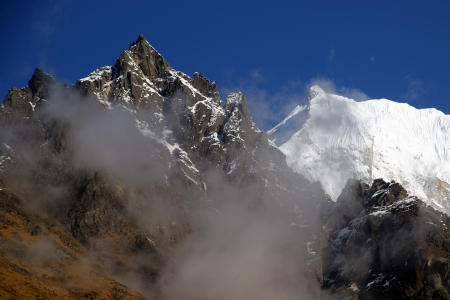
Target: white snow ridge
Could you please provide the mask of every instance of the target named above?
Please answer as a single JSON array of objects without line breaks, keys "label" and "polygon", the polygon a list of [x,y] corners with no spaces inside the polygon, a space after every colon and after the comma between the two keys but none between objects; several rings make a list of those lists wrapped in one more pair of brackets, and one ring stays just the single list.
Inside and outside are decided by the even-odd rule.
[{"label": "white snow ridge", "polygon": [[435,109],[417,109],[405,103],[398,103],[385,99],[357,102],[342,96],[327,94],[318,86],[313,86],[304,101],[299,105],[279,124],[268,132],[270,138],[286,156],[288,165],[294,170],[312,181],[320,181],[326,193],[336,200],[349,178],[359,178],[370,182],[378,177],[388,181],[394,180],[402,184],[411,194],[417,196],[438,209],[450,213],[450,116]]}]

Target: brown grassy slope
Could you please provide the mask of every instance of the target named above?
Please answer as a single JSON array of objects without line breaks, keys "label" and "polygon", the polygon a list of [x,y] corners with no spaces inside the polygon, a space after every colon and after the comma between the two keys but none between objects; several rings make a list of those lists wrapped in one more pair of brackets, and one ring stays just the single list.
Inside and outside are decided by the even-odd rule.
[{"label": "brown grassy slope", "polygon": [[[125,266],[133,265],[134,255],[129,255],[119,247],[112,253],[104,253],[111,247],[106,247],[95,252],[89,251],[84,247],[59,223],[45,216],[45,212],[35,212],[31,214],[22,209],[19,198],[12,194],[0,182],[0,299],[145,299],[141,295],[124,285],[109,277],[114,269],[109,266],[116,264]],[[107,237],[107,243],[116,244],[119,237]]]}]

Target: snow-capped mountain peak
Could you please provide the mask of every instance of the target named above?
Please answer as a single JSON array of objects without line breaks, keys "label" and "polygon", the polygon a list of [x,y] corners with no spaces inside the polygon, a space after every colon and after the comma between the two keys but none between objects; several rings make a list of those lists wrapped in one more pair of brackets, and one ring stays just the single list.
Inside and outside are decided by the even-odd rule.
[{"label": "snow-capped mountain peak", "polygon": [[405,103],[398,103],[385,99],[358,102],[345,97],[326,93],[318,86],[312,86],[304,102],[299,105],[279,124],[268,132],[271,139],[287,157],[287,163],[292,169],[313,181],[320,181],[324,190],[335,200],[349,178],[359,178],[370,182],[376,178],[382,178],[389,181],[394,180],[399,182],[415,195],[428,200],[430,204],[447,211],[450,207],[450,191],[447,184],[450,180],[450,116],[435,109],[417,109]]},{"label": "snow-capped mountain peak", "polygon": [[307,101],[309,101],[318,96],[326,96],[326,93],[317,85],[315,85],[310,88],[306,98]]}]

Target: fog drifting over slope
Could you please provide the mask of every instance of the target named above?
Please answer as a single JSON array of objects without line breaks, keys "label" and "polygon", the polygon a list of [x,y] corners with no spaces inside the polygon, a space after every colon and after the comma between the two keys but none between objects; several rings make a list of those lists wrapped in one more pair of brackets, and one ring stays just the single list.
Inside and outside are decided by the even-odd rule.
[{"label": "fog drifting over slope", "polygon": [[[125,207],[124,211],[150,235],[160,232],[156,241],[180,236],[180,230],[186,230],[186,235],[175,242],[173,254],[168,255],[166,265],[158,274],[159,278],[156,283],[148,283],[131,273],[124,277],[112,274],[118,279],[130,284],[144,295],[161,299],[199,299],[237,299],[297,299],[300,294],[304,298],[318,282],[307,263],[316,259],[316,253],[308,252],[307,242],[317,243],[318,237],[313,234],[321,226],[315,209],[323,194],[304,181],[298,182],[294,174],[273,163],[280,160],[281,154],[273,148],[257,154],[259,161],[255,161],[253,177],[262,176],[253,183],[251,175],[241,186],[227,181],[223,170],[210,169],[204,174],[206,178],[204,185],[176,186],[168,180],[169,170],[174,164],[176,141],[149,136],[138,129],[135,112],[119,104],[111,110],[100,106],[96,99],[84,97],[72,88],[57,87],[37,104],[30,103],[29,117],[34,123],[20,127],[20,134],[14,129],[2,135],[2,141],[15,151],[13,162],[22,167],[11,173],[11,185],[21,191],[30,211],[52,210],[64,220],[65,216],[81,211],[84,207],[78,207],[75,212],[71,207],[84,200],[74,193],[74,186],[82,185],[85,177],[96,185],[92,186],[94,195],[103,193],[102,189],[116,195]],[[92,250],[115,247],[100,235],[89,246]],[[45,129],[45,134],[32,141],[23,138],[22,133],[32,131]],[[293,181],[297,188],[304,185],[304,194],[299,195],[291,189]],[[154,260],[154,254],[144,254],[139,258],[142,262]],[[276,177],[264,183],[263,176]],[[104,270],[113,272],[113,268],[105,264]],[[309,200],[310,193],[317,193],[314,200]],[[42,249],[52,250],[47,242]],[[179,190],[187,195],[178,195]]]}]

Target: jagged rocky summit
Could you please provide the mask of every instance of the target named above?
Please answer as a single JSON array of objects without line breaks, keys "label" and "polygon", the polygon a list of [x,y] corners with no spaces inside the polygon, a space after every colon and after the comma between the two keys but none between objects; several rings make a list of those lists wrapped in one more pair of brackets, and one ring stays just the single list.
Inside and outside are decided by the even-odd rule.
[{"label": "jagged rocky summit", "polygon": [[[123,52],[114,65],[100,68],[70,86],[60,84],[50,75],[37,68],[26,88],[11,89],[0,108],[1,146],[0,167],[1,193],[11,204],[1,212],[6,224],[2,254],[13,267],[21,262],[27,267],[24,272],[14,273],[23,284],[37,279],[45,288],[45,295],[81,274],[53,277],[59,256],[52,256],[44,263],[20,258],[21,249],[32,251],[51,235],[58,247],[48,246],[48,253],[63,251],[69,256],[61,267],[65,269],[82,264],[88,255],[94,258],[93,269],[97,281],[58,292],[55,298],[102,297],[118,291],[97,290],[95,286],[111,277],[126,283],[126,278],[134,278],[131,283],[134,289],[147,296],[161,291],[159,284],[164,269],[175,261],[173,249],[179,247],[189,237],[206,230],[211,219],[218,218],[228,206],[238,206],[240,211],[250,211],[255,220],[270,220],[279,214],[283,215],[282,223],[297,245],[295,256],[305,257],[295,270],[295,276],[301,276],[290,288],[297,288],[298,283],[312,295],[319,295],[322,282],[322,268],[320,253],[325,235],[318,217],[319,209],[329,201],[319,186],[310,183],[287,167],[284,155],[269,141],[266,133],[258,129],[251,117],[245,96],[240,93],[232,93],[222,102],[215,82],[211,82],[199,73],[189,76],[173,69],[165,59],[141,36]],[[12,206],[26,222],[13,222]],[[20,296],[20,291],[10,290],[5,295]],[[12,238],[19,233],[30,243]],[[42,229],[31,231],[36,226]]]}]

